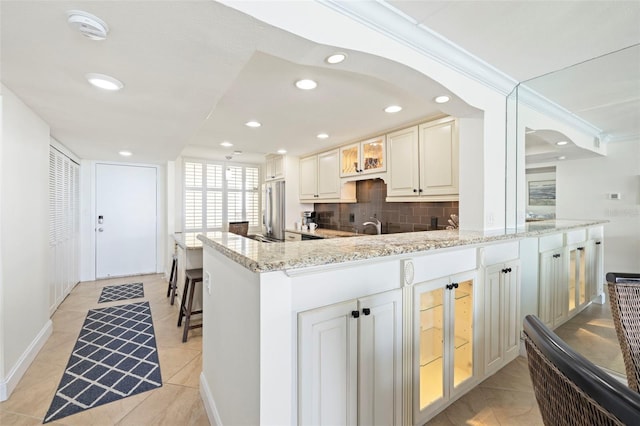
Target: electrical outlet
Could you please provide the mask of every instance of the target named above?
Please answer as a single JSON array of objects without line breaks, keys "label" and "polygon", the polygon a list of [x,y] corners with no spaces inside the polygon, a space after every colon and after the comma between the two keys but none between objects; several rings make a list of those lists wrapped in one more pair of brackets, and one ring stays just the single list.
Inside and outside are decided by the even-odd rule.
[{"label": "electrical outlet", "polygon": [[354,213],[350,213],[349,216],[349,222],[351,223],[355,222],[355,217]]},{"label": "electrical outlet", "polygon": [[205,286],[208,292],[208,294],[211,294],[211,277],[209,272],[205,272],[204,279]]}]

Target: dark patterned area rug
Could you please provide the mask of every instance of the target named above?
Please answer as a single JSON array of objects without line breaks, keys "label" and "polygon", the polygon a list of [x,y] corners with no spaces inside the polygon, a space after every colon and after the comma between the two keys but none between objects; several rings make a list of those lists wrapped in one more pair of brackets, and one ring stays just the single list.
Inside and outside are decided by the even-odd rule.
[{"label": "dark patterned area rug", "polygon": [[163,386],[162,382],[150,307],[148,302],[136,303],[98,309],[89,311],[60,383],[50,407],[44,419],[44,424],[85,410]]},{"label": "dark patterned area rug", "polygon": [[99,298],[98,303],[102,303],[121,300],[140,298],[144,297],[144,289],[142,283],[130,283],[132,284],[127,284],[112,286],[104,286]]}]

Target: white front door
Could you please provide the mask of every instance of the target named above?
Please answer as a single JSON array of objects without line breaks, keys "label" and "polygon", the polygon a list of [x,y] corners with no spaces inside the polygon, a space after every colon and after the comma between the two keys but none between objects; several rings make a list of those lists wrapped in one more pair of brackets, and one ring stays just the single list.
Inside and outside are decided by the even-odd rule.
[{"label": "white front door", "polygon": [[156,168],[151,167],[122,165],[96,164],[96,278],[103,278],[156,272],[157,201],[156,196],[157,175]]}]

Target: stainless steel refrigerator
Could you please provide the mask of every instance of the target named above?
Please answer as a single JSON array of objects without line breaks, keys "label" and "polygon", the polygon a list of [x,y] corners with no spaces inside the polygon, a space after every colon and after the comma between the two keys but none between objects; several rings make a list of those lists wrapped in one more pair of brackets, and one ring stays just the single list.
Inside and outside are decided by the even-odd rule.
[{"label": "stainless steel refrigerator", "polygon": [[280,241],[284,241],[285,222],[285,181],[266,182],[263,186],[263,220],[262,231],[264,236],[268,238]]}]

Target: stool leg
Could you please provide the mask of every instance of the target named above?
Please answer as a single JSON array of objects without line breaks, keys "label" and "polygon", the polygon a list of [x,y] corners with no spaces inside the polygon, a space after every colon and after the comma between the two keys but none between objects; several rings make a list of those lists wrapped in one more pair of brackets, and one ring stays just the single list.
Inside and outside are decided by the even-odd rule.
[{"label": "stool leg", "polygon": [[183,336],[182,342],[187,342],[188,332],[190,328],[190,318],[192,311],[193,300],[195,291],[195,282],[190,280],[189,297],[187,309],[185,315],[185,320]]},{"label": "stool leg", "polygon": [[181,326],[182,322],[183,315],[185,315],[185,305],[187,297],[187,293],[189,288],[189,277],[185,278],[185,282],[183,290],[181,305],[179,311],[179,317],[177,325],[179,327]]},{"label": "stool leg", "polygon": [[178,270],[177,265],[178,261],[176,256],[175,262],[176,266],[175,270],[175,274],[173,275],[173,279],[170,284],[171,286],[171,295],[170,304],[173,305],[175,300],[176,292],[178,286],[177,285]]},{"label": "stool leg", "polygon": [[[177,273],[176,268],[177,259],[174,256],[172,263],[172,265],[169,280],[166,297],[169,297],[170,294],[172,289],[173,289],[174,275],[175,274]],[[170,304],[173,304],[173,300],[172,303]]]}]

